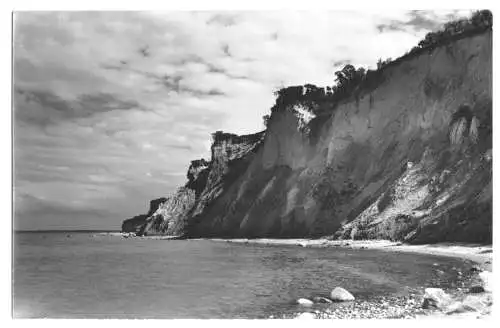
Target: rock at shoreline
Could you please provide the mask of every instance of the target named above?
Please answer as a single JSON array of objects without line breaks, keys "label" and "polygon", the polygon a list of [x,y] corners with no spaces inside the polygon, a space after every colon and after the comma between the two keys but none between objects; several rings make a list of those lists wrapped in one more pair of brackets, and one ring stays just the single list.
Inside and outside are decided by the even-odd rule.
[{"label": "rock at shoreline", "polygon": [[447,294],[440,288],[426,288],[425,290],[424,301],[422,305],[423,309],[436,308],[443,309],[450,305],[452,301],[451,297]]},{"label": "rock at shoreline", "polygon": [[342,302],[347,301],[353,301],[356,299],[355,298],[351,293],[344,289],[340,287],[336,287],[336,288],[332,290],[330,295],[332,301]]},{"label": "rock at shoreline", "polygon": [[491,295],[485,294],[481,295],[468,295],[462,302],[463,305],[469,309],[473,311],[481,312],[485,312],[488,311],[488,308],[491,307],[492,303]]},{"label": "rock at shoreline", "polygon": [[462,313],[466,312],[470,312],[470,311],[474,312],[477,310],[476,309],[469,306],[460,302],[454,302],[445,309],[445,313],[449,315],[454,314]]},{"label": "rock at shoreline", "polygon": [[302,313],[297,316],[296,319],[315,319],[316,317],[316,315],[312,313],[308,312],[304,312],[306,313]]},{"label": "rock at shoreline", "polygon": [[491,272],[485,271],[484,271],[480,273],[479,276],[483,283],[483,287],[485,291],[490,292],[492,292],[492,281]]},{"label": "rock at shoreline", "polygon": [[474,286],[470,287],[468,292],[471,293],[481,293],[485,292],[485,289],[481,286]]},{"label": "rock at shoreline", "polygon": [[303,306],[305,306],[309,307],[313,305],[314,304],[313,301],[309,300],[310,299],[301,298],[297,300],[297,303]]},{"label": "rock at shoreline", "polygon": [[333,303],[333,301],[325,297],[324,297],[317,296],[313,298],[313,301],[317,303],[322,303],[326,304]]},{"label": "rock at shoreline", "polygon": [[129,233],[122,233],[122,236],[123,238],[136,237],[136,233],[132,232],[127,232]]}]

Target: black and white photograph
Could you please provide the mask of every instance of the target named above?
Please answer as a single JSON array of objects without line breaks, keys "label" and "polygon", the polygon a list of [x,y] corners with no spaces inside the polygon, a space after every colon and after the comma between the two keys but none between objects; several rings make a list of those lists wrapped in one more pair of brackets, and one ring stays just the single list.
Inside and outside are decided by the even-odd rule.
[{"label": "black and white photograph", "polygon": [[11,319],[162,319],[167,326],[171,319],[256,319],[279,323],[281,319],[322,320],[335,325],[338,319],[473,319],[487,322],[493,315],[493,17],[497,12],[491,8],[455,9],[294,9],[264,10],[12,10],[12,208]]}]

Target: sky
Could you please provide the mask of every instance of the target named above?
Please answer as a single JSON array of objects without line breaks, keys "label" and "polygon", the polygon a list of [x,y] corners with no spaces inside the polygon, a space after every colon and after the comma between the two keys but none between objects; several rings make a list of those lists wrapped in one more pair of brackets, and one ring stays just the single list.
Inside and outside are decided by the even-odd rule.
[{"label": "sky", "polygon": [[14,142],[14,228],[19,230],[74,229],[119,230],[124,219],[147,212],[150,200],[168,195],[186,182],[186,172],[191,160],[210,156],[211,133],[220,130],[240,134],[254,133],[263,130],[262,116],[268,113],[274,101],[273,91],[285,86],[309,83],[325,86],[334,84],[334,72],[349,64],[373,68],[379,58],[399,57],[414,46],[430,31],[439,29],[445,21],[468,15],[470,11],[425,11],[382,10],[376,11],[340,11],[158,12],[17,12],[14,16],[13,96]]}]

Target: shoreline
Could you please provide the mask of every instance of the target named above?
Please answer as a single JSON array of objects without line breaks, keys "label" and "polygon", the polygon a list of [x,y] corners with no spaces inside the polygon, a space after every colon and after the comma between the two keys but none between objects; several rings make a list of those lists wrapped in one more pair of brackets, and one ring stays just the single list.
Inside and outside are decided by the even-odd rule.
[{"label": "shoreline", "polygon": [[101,233],[93,234],[93,236],[105,235],[110,236],[120,236],[124,238],[162,240],[190,240],[194,241],[199,240],[243,244],[247,244],[269,246],[296,246],[312,248],[336,248],[359,249],[365,249],[396,252],[424,254],[457,258],[471,261],[475,263],[484,271],[492,272],[493,245],[488,245],[476,243],[456,242],[443,242],[431,244],[422,244],[418,245],[408,244],[386,240],[331,240],[323,238],[316,239],[296,238],[283,239],[273,238],[257,238],[253,239],[243,238],[182,238],[179,236],[163,236],[159,235],[147,236],[137,236],[133,233],[116,233]]},{"label": "shoreline", "polygon": [[472,261],[478,265],[482,270],[492,272],[493,245],[486,245],[470,243],[450,242],[444,242],[433,244],[412,245],[399,242],[394,242],[386,240],[343,240],[311,239],[242,239],[199,239],[202,240],[208,240],[218,242],[222,242],[271,246],[296,246],[312,248],[330,248],[365,249],[377,250],[393,252],[414,253],[458,258]]},{"label": "shoreline", "polygon": [[393,252],[414,253],[457,258],[471,261],[475,263],[484,271],[492,272],[493,245],[488,245],[476,243],[454,242],[443,242],[431,244],[421,244],[417,245],[409,244],[387,240],[331,240],[323,238],[316,239],[296,238],[285,239],[269,238],[257,238],[253,239],[243,238],[182,238],[179,236],[163,236],[159,235],[147,236],[137,236],[133,233],[98,233],[91,236],[120,236],[126,238],[160,240],[190,240],[194,241],[199,240],[243,244],[247,244],[269,246],[296,246],[312,248],[335,248],[358,249],[367,249]]}]

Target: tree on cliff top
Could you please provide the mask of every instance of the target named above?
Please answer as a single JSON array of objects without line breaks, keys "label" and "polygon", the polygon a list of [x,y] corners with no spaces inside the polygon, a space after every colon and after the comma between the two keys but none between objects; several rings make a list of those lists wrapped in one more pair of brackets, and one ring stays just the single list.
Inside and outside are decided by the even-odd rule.
[{"label": "tree on cliff top", "polygon": [[340,71],[335,71],[335,81],[337,84],[335,88],[334,96],[338,96],[340,98],[345,98],[349,96],[363,81],[365,79],[366,73],[365,69],[361,67],[362,68],[357,69],[352,65],[348,64]]}]

